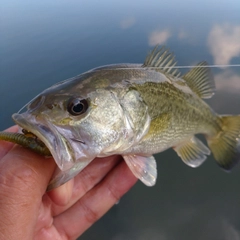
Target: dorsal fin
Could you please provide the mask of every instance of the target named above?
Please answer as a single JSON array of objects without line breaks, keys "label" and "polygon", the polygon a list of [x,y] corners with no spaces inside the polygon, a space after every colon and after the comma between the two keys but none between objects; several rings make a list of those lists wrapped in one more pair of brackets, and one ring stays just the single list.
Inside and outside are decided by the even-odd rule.
[{"label": "dorsal fin", "polygon": [[197,66],[193,68],[188,72],[184,75],[183,74],[182,79],[184,79],[189,87],[200,97],[203,98],[211,98],[213,95],[215,90],[215,86],[212,74],[211,73],[209,68],[207,67],[203,67],[208,65],[207,62],[203,61],[205,62],[200,62]]},{"label": "dorsal fin", "polygon": [[142,67],[151,67],[156,68],[157,71],[160,71],[165,73],[170,74],[173,76],[178,77],[180,76],[180,73],[177,68],[174,68],[177,62],[176,62],[174,54],[170,52],[169,51],[166,47],[162,47],[159,49],[158,46],[158,44],[146,58]]}]

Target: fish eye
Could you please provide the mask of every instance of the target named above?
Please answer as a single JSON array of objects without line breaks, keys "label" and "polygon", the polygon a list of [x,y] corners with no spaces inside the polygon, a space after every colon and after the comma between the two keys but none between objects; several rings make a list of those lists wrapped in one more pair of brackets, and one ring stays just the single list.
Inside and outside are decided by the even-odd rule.
[{"label": "fish eye", "polygon": [[72,98],[74,99],[70,99],[68,103],[67,109],[70,114],[74,116],[80,115],[84,113],[85,113],[88,108],[88,101],[86,99]]}]

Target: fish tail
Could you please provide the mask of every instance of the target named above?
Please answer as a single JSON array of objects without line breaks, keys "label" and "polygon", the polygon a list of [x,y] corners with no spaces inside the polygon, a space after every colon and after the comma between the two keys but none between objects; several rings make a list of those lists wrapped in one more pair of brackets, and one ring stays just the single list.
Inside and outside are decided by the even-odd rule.
[{"label": "fish tail", "polygon": [[221,129],[215,136],[208,139],[208,144],[212,152],[214,157],[219,165],[226,170],[231,170],[234,166],[240,159],[240,115],[236,115],[238,116],[219,116],[219,118],[221,125]]}]

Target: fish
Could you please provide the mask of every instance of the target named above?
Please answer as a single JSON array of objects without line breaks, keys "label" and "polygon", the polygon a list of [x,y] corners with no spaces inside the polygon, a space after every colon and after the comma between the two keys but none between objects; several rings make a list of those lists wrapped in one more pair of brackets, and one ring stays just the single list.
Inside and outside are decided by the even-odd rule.
[{"label": "fish", "polygon": [[[210,69],[205,61],[199,63],[183,75],[176,66],[176,62],[174,54],[164,47],[156,46],[147,56],[143,64],[113,64],[99,67],[88,71],[79,75],[56,84],[45,90],[28,103],[25,109],[12,115],[13,119],[27,134],[26,138],[35,137],[46,146],[58,166],[48,186],[48,190],[58,187],[75,176],[97,157],[104,157],[112,155],[121,155],[134,175],[147,186],[155,185],[157,177],[157,167],[154,154],[172,148],[186,165],[195,168],[201,166],[211,152],[219,166],[228,172],[240,159],[240,115],[218,115],[204,100],[212,97],[215,91],[215,85]],[[195,135],[201,134],[206,138],[207,146]]]}]

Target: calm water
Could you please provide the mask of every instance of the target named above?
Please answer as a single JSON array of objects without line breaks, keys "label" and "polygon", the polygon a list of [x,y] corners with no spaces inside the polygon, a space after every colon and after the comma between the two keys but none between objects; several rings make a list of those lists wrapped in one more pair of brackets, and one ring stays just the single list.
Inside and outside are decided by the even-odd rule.
[{"label": "calm water", "polygon": [[[12,125],[11,115],[18,110],[39,92],[57,82],[76,75],[94,67],[107,64],[124,62],[135,63],[142,63],[148,51],[157,43],[167,45],[176,55],[179,65],[193,65],[202,60],[206,60],[211,64],[240,64],[240,4],[238,0],[218,1],[209,0],[197,1],[125,1],[79,1],[73,0],[67,1],[61,0],[21,1],[1,0],[0,12],[0,122],[2,130]],[[80,239],[129,240],[143,240],[147,239],[156,240],[200,240],[204,239],[219,240],[240,240],[240,166],[236,167],[232,173],[228,174],[217,167],[212,157],[198,169],[192,169],[183,164],[171,149],[163,153],[157,155],[158,163],[158,180],[155,187],[149,188],[139,183],[112,208],[105,216],[83,235]],[[240,67],[230,68],[213,68],[216,81],[217,93],[209,102],[218,113],[240,114]]]}]

